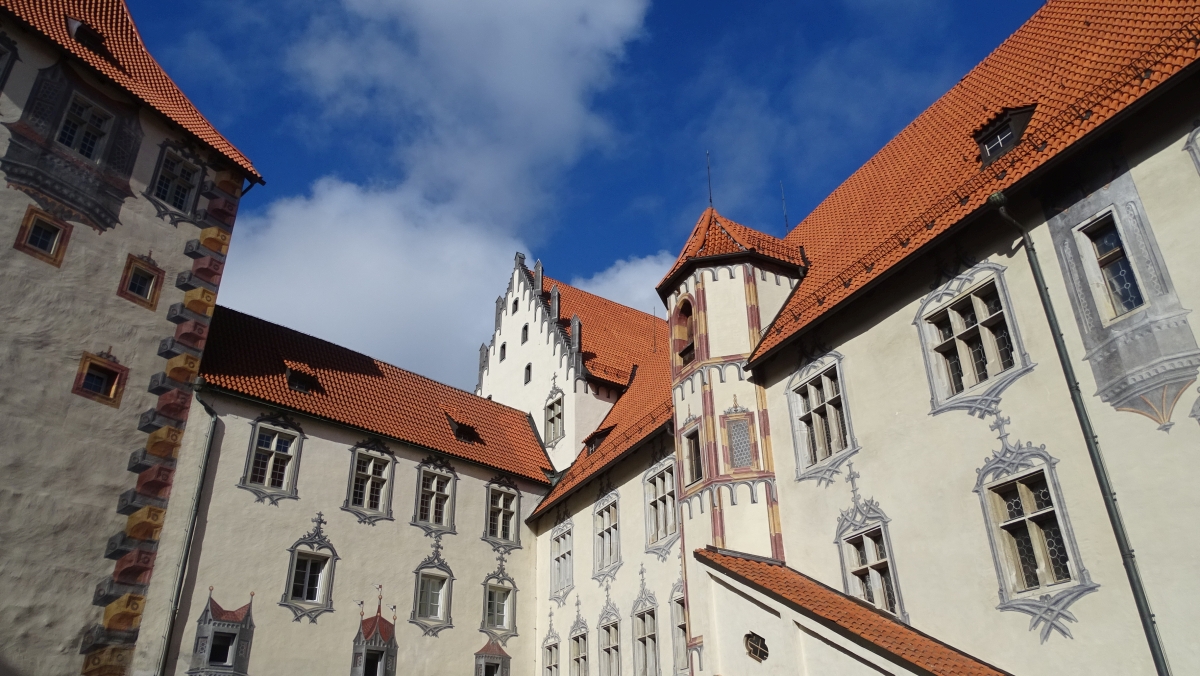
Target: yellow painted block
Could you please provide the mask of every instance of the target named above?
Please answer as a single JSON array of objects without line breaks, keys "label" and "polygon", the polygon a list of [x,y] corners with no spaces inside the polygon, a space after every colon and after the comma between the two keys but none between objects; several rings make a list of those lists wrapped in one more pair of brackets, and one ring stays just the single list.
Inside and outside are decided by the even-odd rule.
[{"label": "yellow painted block", "polygon": [[184,300],[184,306],[191,311],[208,316],[212,315],[213,310],[216,300],[216,294],[209,290],[204,288],[195,288],[185,293]]},{"label": "yellow painted block", "polygon": [[239,198],[242,196],[242,187],[244,180],[242,176],[231,171],[222,171],[216,173],[214,180],[215,184],[221,189],[233,196]]},{"label": "yellow painted block", "polygon": [[127,630],[136,628],[140,625],[140,621],[144,605],[144,596],[132,594],[125,594],[105,607],[103,626],[110,630]]},{"label": "yellow painted block", "polygon": [[108,646],[90,653],[86,656],[81,672],[85,676],[123,676],[130,664],[134,648],[125,646]]},{"label": "yellow painted block", "polygon": [[147,506],[127,516],[126,534],[133,538],[141,540],[158,540],[165,517],[165,510],[151,506]]},{"label": "yellow painted block", "polygon": [[230,241],[230,234],[218,227],[210,227],[202,230],[200,234],[200,241],[202,245],[211,250],[223,254],[227,254]]},{"label": "yellow painted block", "polygon": [[198,358],[188,354],[181,354],[168,360],[166,367],[166,372],[169,377],[174,380],[185,383],[190,383],[198,372],[200,361]]},{"label": "yellow painted block", "polygon": [[145,448],[147,452],[158,457],[173,457],[177,456],[183,433],[181,429],[170,427],[162,427],[149,434]]}]

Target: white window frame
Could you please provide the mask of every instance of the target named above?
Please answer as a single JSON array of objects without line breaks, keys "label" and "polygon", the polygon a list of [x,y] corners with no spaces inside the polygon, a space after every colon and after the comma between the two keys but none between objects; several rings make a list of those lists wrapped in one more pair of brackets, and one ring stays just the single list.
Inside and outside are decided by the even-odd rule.
[{"label": "white window frame", "polygon": [[[521,492],[513,481],[506,477],[497,476],[485,486],[484,527],[482,539],[492,545],[495,551],[503,553],[520,548],[521,510]],[[494,534],[492,528],[492,515],[494,510],[493,499],[496,495],[501,496],[501,519],[505,511],[510,512],[509,521],[509,537],[503,536],[503,522],[498,520]],[[510,496],[509,509],[503,506],[503,496]]]},{"label": "white window frame", "polygon": [[[1142,278],[1142,273],[1129,249],[1131,238],[1117,208],[1111,207],[1096,214],[1073,228],[1072,232],[1088,286],[1093,296],[1095,307],[1099,309],[1101,325],[1105,327],[1132,316],[1139,311],[1149,307],[1151,298],[1147,291],[1147,287]],[[1142,300],[1141,304],[1127,311],[1118,311],[1108,288],[1091,238],[1088,234],[1099,227],[1107,219],[1111,219],[1122,243],[1123,256],[1127,261]]]},{"label": "white window frame", "polygon": [[[314,528],[297,540],[288,551],[288,566],[283,593],[279,605],[289,608],[293,612],[295,621],[305,616],[314,624],[320,615],[334,610],[333,600],[334,578],[339,557],[323,528],[327,524],[319,511],[313,520]],[[305,597],[297,598],[293,594],[295,585],[298,561],[319,559],[324,561],[318,582],[319,593],[317,600],[309,600]]]},{"label": "white window frame", "polygon": [[[985,260],[943,284],[923,300],[914,319],[918,332],[931,394],[931,413],[935,415],[952,410],[964,410],[973,415],[984,417],[998,412],[1001,392],[1034,367],[1025,349],[1004,277],[1005,267]],[[984,336],[982,341],[987,360],[987,378],[981,381],[967,371],[973,370],[968,350],[959,350],[957,341],[953,344],[964,373],[963,389],[956,392],[946,360],[938,350],[940,346],[972,331],[953,320],[954,337],[944,340],[934,322],[942,313],[966,300],[974,301],[967,297],[980,291],[993,284],[1001,306],[1000,313],[990,313],[986,320],[979,316],[985,311],[977,306],[975,328],[984,331],[980,324],[994,322],[999,315],[1005,324],[1012,347],[1013,366],[1004,369],[999,360],[999,352],[991,337]]]},{"label": "white window frame", "polygon": [[660,561],[665,561],[669,554],[673,545],[680,538],[680,510],[677,502],[678,486],[675,475],[676,469],[676,461],[673,455],[668,455],[650,467],[643,476],[645,503],[646,552],[655,554]]},{"label": "white window frame", "polygon": [[[425,636],[436,636],[443,630],[453,628],[453,596],[455,577],[451,568],[441,556],[440,540],[435,540],[433,550],[417,567],[414,571],[413,602],[409,622],[421,628]],[[444,582],[441,590],[439,616],[435,617],[422,613],[421,603],[422,599],[422,581],[428,578],[441,578]]]},{"label": "white window frame", "polygon": [[[504,631],[510,630],[512,626],[512,599],[514,590],[510,587],[499,585],[487,585],[485,594],[484,625],[490,629]],[[497,606],[501,606],[499,615],[496,612]]]},{"label": "white window frame", "polygon": [[[251,424],[251,431],[243,474],[238,486],[256,495],[256,502],[268,502],[275,506],[281,499],[298,499],[297,482],[305,436],[300,428],[291,419],[284,415],[261,416]],[[291,443],[287,454],[290,458],[287,464],[283,485],[278,488],[270,485],[271,476],[278,457],[278,441],[281,436],[291,438]],[[256,456],[259,450],[259,433],[273,434],[273,440],[269,449],[262,449],[271,452],[263,482],[254,482]]]},{"label": "white window frame", "polygon": [[620,676],[621,671],[620,648],[620,619],[615,619],[598,626],[599,676]]},{"label": "white window frame", "polygon": [[615,488],[595,503],[593,514],[593,579],[602,584],[613,579],[622,562],[620,505],[619,492]]},{"label": "white window frame", "polygon": [[565,601],[565,597],[573,587],[574,548],[573,543],[573,522],[569,520],[553,528],[550,535],[551,543],[551,599],[556,601],[561,607]]},{"label": "white window frame", "polygon": [[[413,514],[411,525],[421,528],[428,537],[438,534],[455,534],[455,507],[458,476],[452,465],[445,459],[429,456],[417,466]],[[426,476],[436,482],[439,478],[446,480],[447,499],[443,509],[443,522],[432,520],[435,514],[434,505],[431,501],[428,518],[423,518],[422,509],[423,499],[427,492],[424,486]],[[436,489],[433,493],[436,498]]]},{"label": "white window frame", "polygon": [[[342,509],[355,515],[360,523],[373,525],[380,520],[393,520],[392,507],[392,496],[394,489],[395,458],[383,443],[377,440],[365,440],[350,448],[351,460],[346,496]],[[381,482],[377,507],[371,507],[371,487],[377,482]],[[364,490],[361,504],[355,504],[356,490],[360,477],[365,477]],[[362,475],[359,471],[359,466],[362,459],[369,463],[368,474]]]},{"label": "white window frame", "polygon": [[562,438],[565,434],[565,398],[561,393],[556,396],[552,393],[551,398],[545,408],[545,441],[547,445],[553,444]]}]

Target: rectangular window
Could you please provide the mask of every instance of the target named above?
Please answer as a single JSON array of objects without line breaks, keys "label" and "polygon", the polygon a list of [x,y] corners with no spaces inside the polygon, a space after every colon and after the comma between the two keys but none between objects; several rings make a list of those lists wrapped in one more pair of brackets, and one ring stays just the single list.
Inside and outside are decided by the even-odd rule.
[{"label": "rectangular window", "polygon": [[596,560],[597,570],[603,570],[620,561],[619,520],[618,503],[614,501],[596,513],[595,517],[596,535]]},{"label": "rectangular window", "polygon": [[132,254],[128,254],[117,292],[117,295],[145,308],[151,310],[156,309],[162,283],[166,273],[155,264],[149,256],[140,256]]},{"label": "rectangular window", "polygon": [[233,648],[236,642],[237,635],[233,633],[221,632],[215,632],[212,637],[212,642],[208,660],[208,664],[212,666],[225,666],[232,665],[234,653]]},{"label": "rectangular window", "polygon": [[26,242],[31,247],[43,252],[48,255],[54,254],[59,237],[60,230],[55,226],[40,220],[36,220],[30,230]]},{"label": "rectangular window", "polygon": [[848,429],[845,417],[843,396],[836,364],[801,384],[795,391],[800,424],[807,448],[806,464],[813,465],[848,447]]},{"label": "rectangular window", "polygon": [[191,200],[200,172],[197,167],[183,160],[172,152],[166,152],[159,173],[154,185],[154,196],[158,199],[181,211],[190,211]]},{"label": "rectangular window", "polygon": [[619,623],[613,622],[600,627],[599,631],[600,663],[600,676],[620,676],[619,627]]},{"label": "rectangular window", "polygon": [[678,596],[672,602],[672,613],[674,637],[674,662],[676,671],[684,671],[688,669],[689,664],[687,646],[688,637],[686,623],[686,611],[684,597]]},{"label": "rectangular window", "polygon": [[355,455],[355,470],[352,484],[350,504],[356,507],[360,507],[375,511],[380,511],[383,505],[385,485],[387,481],[387,471],[390,465],[390,459],[374,455],[360,449]]},{"label": "rectangular window", "polygon": [[14,248],[56,267],[61,266],[71,231],[70,224],[60,221],[42,210],[29,205],[23,218],[14,243]]},{"label": "rectangular window", "polygon": [[573,584],[573,559],[572,530],[568,529],[552,539],[552,582],[554,591],[559,591]]},{"label": "rectangular window", "polygon": [[72,391],[76,394],[100,403],[119,408],[129,369],[121,365],[112,356],[105,353],[98,355],[85,352],[81,359]]},{"label": "rectangular window", "polygon": [[544,672],[545,676],[559,676],[559,644],[555,643],[543,648],[543,652]]},{"label": "rectangular window", "polygon": [[878,529],[849,538],[845,542],[851,580],[851,592],[868,603],[893,614],[898,613],[898,604],[888,550],[882,531]]},{"label": "rectangular window", "polygon": [[588,660],[587,637],[586,633],[574,636],[570,640],[571,661],[570,670],[570,676],[588,676]]},{"label": "rectangular window", "polygon": [[492,628],[504,629],[508,628],[508,603],[511,590],[497,587],[489,587],[487,593],[487,600],[485,622],[487,627]]},{"label": "rectangular window", "polygon": [[730,455],[730,460],[732,468],[750,468],[754,465],[752,445],[750,434],[750,421],[746,419],[736,419],[728,421],[726,426],[729,439]]},{"label": "rectangular window", "polygon": [[324,578],[323,574],[328,560],[324,557],[298,553],[295,558],[295,563],[290,596],[291,600],[308,603],[321,603],[324,597],[323,582]]},{"label": "rectangular window", "polygon": [[1051,492],[1043,472],[1038,471],[1014,481],[991,488],[989,494],[993,516],[1004,544],[1010,578],[1016,591],[1027,591],[1072,580],[1069,556]]},{"label": "rectangular window", "polygon": [[952,396],[983,382],[1015,366],[1014,346],[1004,307],[994,282],[990,282],[965,295],[944,311],[938,312],[926,320],[933,338],[933,351],[942,371],[948,390],[945,395]]},{"label": "rectangular window", "polygon": [[430,470],[422,470],[421,474],[420,493],[418,505],[418,521],[444,526],[449,525],[450,477]]},{"label": "rectangular window", "polygon": [[1114,219],[1111,214],[1083,231],[1090,241],[1107,295],[1111,317],[1119,317],[1144,305],[1144,298]]},{"label": "rectangular window", "polygon": [[515,540],[513,535],[516,495],[507,491],[490,487],[489,494],[488,536],[509,541]]},{"label": "rectangular window", "polygon": [[364,670],[363,672],[364,676],[381,676],[385,673],[383,669],[384,661],[384,653],[381,651],[368,650],[365,655]]},{"label": "rectangular window", "polygon": [[418,618],[440,620],[443,616],[442,610],[443,606],[443,592],[446,582],[446,578],[434,575],[422,573],[419,580]]},{"label": "rectangular window", "polygon": [[704,478],[703,460],[701,446],[699,436],[699,432],[695,431],[685,436],[685,448],[688,472],[688,485],[696,483]]},{"label": "rectangular window", "polygon": [[659,672],[657,634],[655,611],[651,609],[634,615],[634,651],[634,666],[636,676],[658,676]]},{"label": "rectangular window", "polygon": [[291,453],[295,437],[278,431],[260,427],[257,433],[255,449],[248,483],[266,486],[271,488],[284,489],[288,482],[288,470],[292,457]]},{"label": "rectangular window", "polygon": [[659,472],[647,479],[646,486],[647,501],[648,541],[652,544],[675,533],[677,530],[674,464],[670,463]]},{"label": "rectangular window", "polygon": [[105,138],[112,118],[109,114],[85,99],[77,96],[69,105],[57,138],[59,143],[72,149],[87,159],[97,160],[100,156]]},{"label": "rectangular window", "polygon": [[563,409],[563,397],[557,398],[546,407],[546,422],[545,426],[546,438],[547,443],[555,441],[560,438],[565,434]]}]

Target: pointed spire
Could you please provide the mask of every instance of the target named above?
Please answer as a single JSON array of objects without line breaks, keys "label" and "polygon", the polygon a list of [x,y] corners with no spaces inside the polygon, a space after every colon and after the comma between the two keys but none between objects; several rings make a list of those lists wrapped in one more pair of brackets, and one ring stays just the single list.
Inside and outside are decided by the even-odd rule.
[{"label": "pointed spire", "polygon": [[559,317],[560,305],[560,292],[556,283],[552,288],[550,294],[550,318],[555,321],[557,321]]},{"label": "pointed spire", "polygon": [[536,298],[540,296],[538,295],[542,292],[543,280],[543,266],[540,259],[535,262],[534,271],[534,288],[533,292]]}]

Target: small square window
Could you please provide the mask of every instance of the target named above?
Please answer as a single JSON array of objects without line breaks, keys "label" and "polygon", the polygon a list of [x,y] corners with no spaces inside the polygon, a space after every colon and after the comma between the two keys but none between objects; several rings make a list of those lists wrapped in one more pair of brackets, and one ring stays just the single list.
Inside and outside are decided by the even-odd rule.
[{"label": "small square window", "polygon": [[108,355],[99,355],[85,353],[79,364],[73,389],[74,393],[101,403],[115,407],[119,407],[128,371],[126,367],[120,365],[115,359]]},{"label": "small square window", "polygon": [[71,231],[70,225],[57,219],[40,209],[30,206],[27,210],[13,247],[56,267],[61,265]]},{"label": "small square window", "polygon": [[129,253],[118,290],[119,296],[152,311],[156,309],[165,274],[149,256],[139,256]]},{"label": "small square window", "polygon": [[225,666],[232,665],[233,651],[232,649],[236,641],[236,634],[223,632],[216,632],[213,636],[208,662],[212,666]]}]

